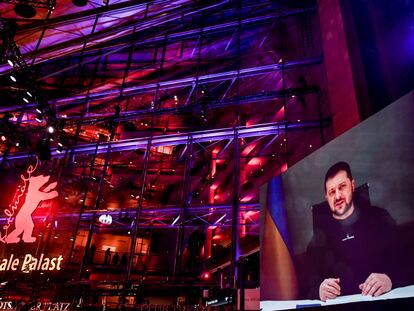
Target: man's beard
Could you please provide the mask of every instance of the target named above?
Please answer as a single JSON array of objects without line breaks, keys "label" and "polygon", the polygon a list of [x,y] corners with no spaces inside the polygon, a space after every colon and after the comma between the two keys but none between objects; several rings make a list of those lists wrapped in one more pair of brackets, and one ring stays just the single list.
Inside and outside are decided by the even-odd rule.
[{"label": "man's beard", "polygon": [[340,217],[346,214],[351,208],[353,204],[353,203],[352,199],[349,204],[346,204],[345,208],[341,211],[339,211],[335,209],[334,208],[333,214],[336,216]]}]

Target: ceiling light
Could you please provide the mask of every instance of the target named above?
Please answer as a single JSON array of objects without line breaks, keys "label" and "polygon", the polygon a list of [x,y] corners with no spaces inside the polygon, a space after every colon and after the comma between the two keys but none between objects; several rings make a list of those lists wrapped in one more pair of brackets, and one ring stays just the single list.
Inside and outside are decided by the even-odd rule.
[{"label": "ceiling light", "polygon": [[27,103],[29,103],[29,100],[25,98],[22,99]]},{"label": "ceiling light", "polygon": [[7,60],[8,64],[12,67],[14,67],[14,65],[12,61],[11,60]]},{"label": "ceiling light", "polygon": [[3,135],[2,134],[1,139],[2,141],[6,141],[6,137]]},{"label": "ceiling light", "polygon": [[59,152],[59,154],[63,151],[63,147],[62,143],[58,142],[57,150],[56,150],[58,154]]},{"label": "ceiling light", "polygon": [[51,126],[48,127],[48,132],[51,134],[55,133],[54,132],[54,128]]},{"label": "ceiling light", "polygon": [[15,77],[11,75],[10,78],[13,82],[16,82],[17,81]]},{"label": "ceiling light", "polygon": [[37,113],[36,118],[35,118],[37,122],[41,123],[43,120],[42,114],[41,113]]},{"label": "ceiling light", "polygon": [[174,220],[171,225],[172,226],[174,226],[179,219],[180,217],[180,215],[178,215]]},{"label": "ceiling light", "polygon": [[227,214],[222,215],[218,220],[216,220],[214,224],[217,224],[225,218]]},{"label": "ceiling light", "polygon": [[33,95],[28,91],[26,91],[26,94],[31,97],[33,97]]}]

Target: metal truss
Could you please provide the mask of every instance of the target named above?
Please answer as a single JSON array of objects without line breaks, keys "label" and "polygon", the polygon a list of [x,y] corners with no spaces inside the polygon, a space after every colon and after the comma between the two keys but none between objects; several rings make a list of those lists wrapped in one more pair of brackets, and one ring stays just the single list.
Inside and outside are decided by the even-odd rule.
[{"label": "metal truss", "polygon": [[[72,149],[75,154],[79,153],[84,154],[103,153],[108,151],[115,152],[142,149],[146,150],[149,139],[152,146],[165,146],[187,144],[188,137],[192,137],[193,142],[198,143],[229,140],[234,138],[234,132],[237,131],[240,138],[256,137],[270,135],[274,135],[285,131],[315,128],[320,128],[321,124],[326,127],[329,123],[329,119],[324,120],[303,120],[295,122],[278,122],[254,125],[248,127],[242,126],[235,128],[227,128],[203,131],[176,134],[123,140],[96,144],[84,144],[73,146]],[[21,153],[10,154],[7,159],[12,160],[30,158],[34,154],[25,152]],[[62,153],[53,148],[51,151],[53,157],[63,157]]]}]

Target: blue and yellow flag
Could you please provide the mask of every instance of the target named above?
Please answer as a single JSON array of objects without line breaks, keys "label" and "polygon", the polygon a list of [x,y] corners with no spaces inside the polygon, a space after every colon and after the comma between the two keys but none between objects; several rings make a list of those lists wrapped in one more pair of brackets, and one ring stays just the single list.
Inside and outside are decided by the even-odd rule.
[{"label": "blue and yellow flag", "polygon": [[281,175],[270,180],[267,186],[265,206],[262,206],[262,220],[260,262],[260,300],[293,300],[298,298],[298,285],[296,273],[293,261],[291,256],[292,252],[289,237],[286,210],[284,204],[284,198]]}]

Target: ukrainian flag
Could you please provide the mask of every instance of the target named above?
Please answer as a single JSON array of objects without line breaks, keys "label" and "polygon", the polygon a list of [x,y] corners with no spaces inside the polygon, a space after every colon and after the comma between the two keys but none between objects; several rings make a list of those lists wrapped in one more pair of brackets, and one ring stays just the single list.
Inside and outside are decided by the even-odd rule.
[{"label": "ukrainian flag", "polygon": [[266,194],[260,193],[266,200],[262,199],[261,240],[260,263],[260,300],[294,300],[298,298],[298,285],[296,273],[291,254],[292,254],[289,238],[286,210],[284,206],[284,198],[281,175],[272,179],[265,187]]}]

